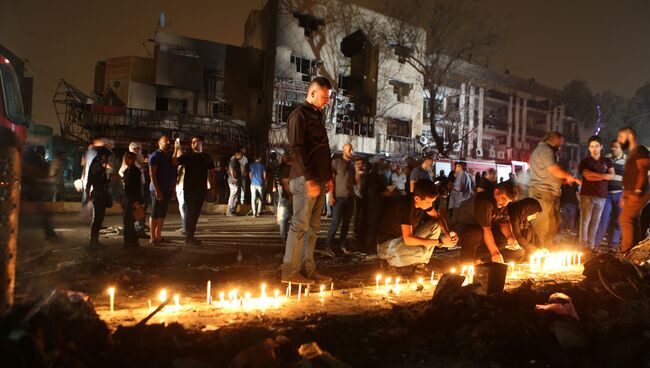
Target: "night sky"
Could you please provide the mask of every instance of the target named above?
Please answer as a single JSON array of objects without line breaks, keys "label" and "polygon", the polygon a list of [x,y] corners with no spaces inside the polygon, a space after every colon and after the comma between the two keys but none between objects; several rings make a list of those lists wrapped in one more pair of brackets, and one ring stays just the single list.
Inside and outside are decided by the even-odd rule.
[{"label": "night sky", "polygon": [[[245,21],[250,10],[262,7],[263,0],[214,1],[122,0],[99,1],[95,0],[71,0],[61,1],[39,0],[0,0],[0,43],[28,61],[27,68],[34,77],[34,121],[59,128],[52,104],[52,96],[61,77],[88,93],[92,90],[94,67],[97,61],[109,57],[127,55],[146,56],[144,41],[151,52],[153,46],[145,41],[153,37],[160,11],[164,11],[169,25],[165,31],[237,45],[243,41]],[[650,78],[650,1],[644,0],[523,0],[483,0],[479,6],[485,9],[487,18],[502,35],[501,46],[490,59],[490,66],[499,70],[509,69],[512,74],[527,78],[535,78],[538,82],[559,88],[572,79],[585,79],[595,92],[610,89],[625,96],[631,96],[637,88]]]}]

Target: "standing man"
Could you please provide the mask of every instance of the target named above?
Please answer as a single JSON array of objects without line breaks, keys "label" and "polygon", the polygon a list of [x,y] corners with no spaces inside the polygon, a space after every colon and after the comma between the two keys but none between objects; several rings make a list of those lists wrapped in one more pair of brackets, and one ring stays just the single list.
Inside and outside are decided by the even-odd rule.
[{"label": "standing man", "polygon": [[[255,162],[249,165],[249,171],[251,199],[252,215],[257,218],[261,213],[262,207],[265,203],[265,192],[264,187],[266,182],[267,176],[266,168],[262,162],[262,156],[258,154],[255,158]],[[259,204],[257,201],[259,198]]]},{"label": "standing man", "polygon": [[449,206],[450,214],[453,214],[453,210],[460,207],[462,203],[471,198],[473,193],[472,190],[472,180],[470,175],[467,171],[467,166],[465,162],[459,161],[455,163],[454,171],[455,173],[455,178],[451,186],[449,201]]},{"label": "standing man", "polygon": [[391,184],[395,186],[395,190],[399,193],[400,196],[406,195],[406,180],[407,182],[406,176],[403,172],[403,170],[401,166],[397,166],[395,172],[392,173],[391,178],[390,180]]},{"label": "standing man", "polygon": [[333,190],[329,143],[322,110],[329,103],[332,86],[329,80],[323,77],[317,77],[311,83],[308,90],[306,100],[295,109],[288,118],[288,135],[293,161],[290,174],[290,189],[293,194],[293,212],[282,268],[282,281],[309,284],[330,282],[331,278],[317,272],[313,254],[320,224],[320,218],[325,202],[325,187]]},{"label": "standing man", "polygon": [[133,152],[126,152],[123,157],[123,164],[126,168],[124,170],[120,169],[124,188],[123,205],[123,224],[124,228],[123,239],[124,241],[123,246],[126,248],[139,246],[138,239],[135,228],[135,213],[140,212],[144,215],[142,208],[142,174],[140,170],[136,165],[137,154]]},{"label": "standing man", "polygon": [[422,179],[428,180],[432,180],[431,176],[429,172],[433,164],[433,159],[430,157],[424,157],[422,163],[417,167],[412,170],[410,174],[410,183],[409,192],[413,193],[416,182]]},{"label": "standing man", "polygon": [[627,156],[626,156],[617,140],[613,140],[610,145],[611,152],[606,156],[613,161],[614,169],[614,178],[608,181],[608,194],[605,202],[596,237],[596,245],[600,244],[607,234],[607,243],[610,248],[615,249],[619,247],[621,239],[621,228],[618,219],[621,212],[620,202],[623,192],[622,180],[624,171],[624,167]]},{"label": "standing man", "polygon": [[542,247],[548,247],[552,245],[558,230],[559,220],[559,207],[560,189],[563,182],[571,185],[575,183],[581,186],[581,181],[570,174],[561,168],[557,161],[556,153],[563,144],[564,140],[563,135],[558,132],[554,131],[546,134],[531,155],[530,162],[530,177],[529,193],[530,197],[538,200],[542,207],[542,212],[538,215],[533,224],[533,228],[537,235]]},{"label": "standing man", "polygon": [[248,159],[246,155],[246,147],[242,146],[240,149],[242,155],[239,159],[239,163],[241,172],[240,181],[240,195],[241,205],[245,204],[246,198],[247,189],[248,181],[248,168],[249,163]]},{"label": "standing man", "polygon": [[624,191],[621,203],[622,210],[619,221],[621,225],[622,234],[621,245],[619,251],[622,255],[626,253],[637,244],[641,237],[640,230],[640,213],[650,197],[648,181],[648,171],[650,164],[650,155],[648,149],[637,141],[636,133],[634,129],[630,127],[625,127],[618,131],[618,142],[623,150],[628,150],[628,157],[625,163],[622,182]]},{"label": "standing man", "polygon": [[612,161],[608,158],[601,156],[602,148],[602,139],[597,136],[591,136],[588,141],[589,156],[585,158],[580,162],[578,171],[583,175],[583,179],[580,194],[580,229],[579,240],[582,245],[592,249],[601,244],[599,239],[595,238],[607,196],[607,181],[614,179],[614,170]]},{"label": "standing man", "polygon": [[[333,194],[330,198],[330,204],[332,207],[332,218],[326,240],[325,247],[331,249],[336,253],[348,254],[349,252],[346,247],[346,243],[348,231],[354,208],[354,198],[355,168],[352,162],[353,152],[353,146],[350,144],[344,144],[342,151],[342,156],[332,161],[332,171],[334,178],[333,183],[334,185]],[[340,224],[341,230],[338,242],[336,246],[334,244],[336,232]]]},{"label": "standing man", "polygon": [[241,189],[241,171],[240,160],[243,155],[242,151],[237,151],[231,158],[229,162],[228,169],[228,180],[227,178],[230,194],[229,192],[228,208],[226,216],[234,216],[237,211],[237,206],[239,202],[240,193]]},{"label": "standing man", "polygon": [[215,191],[215,165],[211,156],[203,151],[204,138],[198,134],[191,137],[191,151],[178,157],[178,163],[184,166],[184,178],[183,183],[184,201],[186,206],[185,225],[185,241],[186,245],[198,245],[202,242],[194,237],[198,220],[206,197],[208,181],[210,186],[210,191]]},{"label": "standing man", "polygon": [[173,195],[175,189],[177,169],[176,168],[178,151],[181,147],[177,140],[174,149],[174,153],[170,156],[169,152],[171,143],[168,135],[162,135],[158,141],[158,149],[149,156],[149,167],[151,182],[150,188],[152,204],[152,209],[150,223],[150,244],[156,246],[160,246],[162,242],[162,228],[167,214],[169,202]]},{"label": "standing man", "polygon": [[95,248],[101,246],[99,239],[100,231],[105,215],[106,208],[112,205],[108,187],[109,183],[107,172],[108,161],[112,153],[110,150],[104,147],[100,147],[96,149],[96,154],[89,163],[87,161],[88,166],[84,200],[91,199],[93,207],[93,218],[91,226],[90,241],[89,248]]}]

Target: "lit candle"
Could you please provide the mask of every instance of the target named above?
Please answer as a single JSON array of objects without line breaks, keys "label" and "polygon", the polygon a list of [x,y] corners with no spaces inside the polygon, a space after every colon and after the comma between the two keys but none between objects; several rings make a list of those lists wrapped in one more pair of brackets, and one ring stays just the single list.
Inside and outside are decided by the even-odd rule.
[{"label": "lit candle", "polygon": [[278,302],[279,298],[280,291],[277,289],[275,289],[274,292],[274,298],[276,303]]},{"label": "lit candle", "polygon": [[324,295],[325,285],[320,285],[320,297],[322,298]]},{"label": "lit candle", "polygon": [[390,287],[390,285],[392,281],[392,277],[387,277],[385,280],[386,291],[388,291]]},{"label": "lit candle", "polygon": [[513,273],[515,270],[515,262],[513,261],[509,263],[509,265]]},{"label": "lit candle", "polygon": [[211,280],[207,281],[207,291],[206,302],[209,306],[210,305],[212,301],[211,298]]},{"label": "lit candle", "polygon": [[462,266],[461,273],[461,275],[464,275],[467,270],[468,267],[466,266]]},{"label": "lit candle", "polygon": [[298,300],[300,303],[302,291],[302,284],[299,284],[298,295]]},{"label": "lit candle", "polygon": [[423,285],[423,278],[421,277],[417,279],[417,284],[419,285]]},{"label": "lit candle", "polygon": [[456,273],[456,268],[451,268],[450,272],[452,273]]},{"label": "lit candle", "polygon": [[114,312],[114,303],[115,289],[114,287],[110,287],[108,290],[109,297],[110,303],[110,312]]},{"label": "lit candle", "polygon": [[381,274],[377,274],[375,279],[376,281],[376,291],[379,291],[379,283],[382,278],[382,275]]},{"label": "lit candle", "polygon": [[224,292],[220,292],[219,295],[219,299],[221,304],[223,305],[225,300],[225,294]]},{"label": "lit candle", "polygon": [[398,276],[395,281],[395,290],[398,295],[400,290],[399,284],[401,280],[400,276],[399,278]]},{"label": "lit candle", "polygon": [[162,289],[159,294],[159,298],[160,302],[163,302],[167,300],[167,293],[166,289]]},{"label": "lit candle", "polygon": [[333,294],[334,284],[332,281],[330,285],[330,290],[331,296],[335,295]]},{"label": "lit candle", "polygon": [[174,301],[176,310],[179,310],[180,308],[180,296],[179,294],[175,294],[174,297]]},{"label": "lit candle", "polygon": [[473,279],[475,272],[474,265],[470,265],[468,268],[468,275],[469,283],[473,283]]},{"label": "lit candle", "polygon": [[266,298],[266,291],[267,285],[264,283],[262,283],[261,286],[261,298],[264,299]]}]

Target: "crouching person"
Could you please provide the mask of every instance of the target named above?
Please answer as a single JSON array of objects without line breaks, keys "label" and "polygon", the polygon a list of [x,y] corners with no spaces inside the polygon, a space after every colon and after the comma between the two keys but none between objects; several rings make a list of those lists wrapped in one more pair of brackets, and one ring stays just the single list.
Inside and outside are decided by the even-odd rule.
[{"label": "crouching person", "polygon": [[453,246],[456,241],[447,235],[450,234],[445,221],[434,208],[434,203],[438,196],[436,186],[429,180],[421,179],[416,182],[412,194],[398,198],[385,208],[380,222],[381,226],[377,238],[377,249],[379,258],[385,261],[390,266],[399,267],[427,265],[436,246]]},{"label": "crouching person", "polygon": [[135,221],[144,218],[144,210],[142,206],[143,201],[142,190],[142,175],[140,170],[135,164],[136,154],[132,152],[127,152],[124,156],[124,163],[126,168],[123,172],[122,178],[124,187],[123,205],[124,247],[136,247],[139,245],[138,238],[135,228]]},{"label": "crouching person", "polygon": [[531,221],[533,221],[542,210],[541,204],[536,199],[530,198],[525,198],[518,201],[510,203],[507,208],[510,222],[512,229],[513,235],[518,244],[525,251],[524,259],[528,259],[533,254],[539,250],[536,235],[532,228]]},{"label": "crouching person", "polygon": [[507,258],[517,260],[523,257],[523,250],[509,251],[508,248],[514,247],[516,243],[508,215],[507,206],[517,196],[512,182],[501,182],[491,191],[481,192],[465,202],[454,211],[450,223],[452,229],[459,234],[459,244],[461,248],[461,256],[459,262],[464,263],[473,263],[476,258],[480,258],[484,255],[488,255],[493,262],[505,262],[502,253],[510,253]]}]

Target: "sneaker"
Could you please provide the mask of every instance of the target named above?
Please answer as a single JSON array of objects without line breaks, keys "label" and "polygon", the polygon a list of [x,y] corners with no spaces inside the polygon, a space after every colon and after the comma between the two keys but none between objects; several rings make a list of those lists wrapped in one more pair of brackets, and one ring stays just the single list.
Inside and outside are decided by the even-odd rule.
[{"label": "sneaker", "polygon": [[305,284],[311,285],[315,283],[315,281],[309,278],[305,277],[301,274],[300,273],[296,273],[287,277],[283,276],[281,279],[281,281],[286,283]]},{"label": "sneaker", "polygon": [[328,283],[332,282],[332,278],[328,276],[323,275],[316,271],[313,271],[308,277],[314,281],[318,283]]},{"label": "sneaker", "polygon": [[185,245],[189,245],[196,246],[200,245],[202,242],[201,240],[194,238],[190,238],[192,239],[186,239],[185,241]]}]

